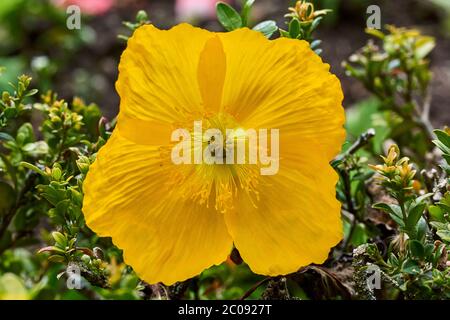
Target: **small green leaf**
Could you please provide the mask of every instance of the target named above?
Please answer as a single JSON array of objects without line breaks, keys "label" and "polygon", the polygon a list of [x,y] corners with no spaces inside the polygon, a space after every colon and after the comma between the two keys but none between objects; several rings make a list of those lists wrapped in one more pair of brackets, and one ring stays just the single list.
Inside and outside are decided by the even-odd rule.
[{"label": "small green leaf", "polygon": [[429,198],[435,194],[433,193],[427,193],[425,194],[420,196],[414,201],[417,203],[423,202],[424,200]]},{"label": "small green leaf", "polygon": [[318,48],[322,42],[322,41],[318,39],[319,40],[315,40],[311,42],[310,46],[312,50],[317,49],[318,49]]},{"label": "small green leaf", "polygon": [[48,260],[52,262],[61,263],[65,261],[65,258],[63,256],[59,255],[53,255],[49,257]]},{"label": "small green leaf", "polygon": [[238,12],[232,7],[229,5],[225,3],[221,2],[218,2],[216,8],[217,16],[219,21],[222,25],[227,31],[231,31],[242,27],[242,19]]},{"label": "small green leaf", "polygon": [[415,204],[412,208],[411,207],[408,214],[407,221],[408,227],[413,228],[414,228],[422,215],[423,212],[426,206],[426,203],[417,203],[419,204]]},{"label": "small green leaf", "polygon": [[444,143],[439,140],[435,140],[431,141],[444,153],[444,158],[447,154],[447,157],[450,153],[450,148],[447,147]]},{"label": "small green leaf", "polygon": [[416,239],[423,240],[428,232],[429,232],[429,229],[427,221],[421,216],[414,231],[416,231]]},{"label": "small green leaf", "polygon": [[414,257],[421,259],[423,259],[425,255],[425,251],[424,247],[421,242],[420,242],[416,240],[410,240],[409,243],[409,247],[411,252]]},{"label": "small green leaf", "polygon": [[434,38],[432,37],[420,37],[415,44],[415,54],[416,58],[421,59],[425,58],[435,47],[436,43]]},{"label": "small green leaf", "polygon": [[318,16],[320,17],[315,18],[312,23],[311,25],[310,32],[314,31],[319,25],[321,21],[323,18],[323,16]]},{"label": "small green leaf", "polygon": [[15,139],[10,135],[4,132],[0,132],[0,140],[9,141],[14,141]]},{"label": "small green leaf", "polygon": [[26,162],[20,162],[20,164],[19,165],[29,169],[36,172],[45,177],[48,175],[44,172],[44,171],[40,169],[36,166],[30,163]]},{"label": "small green leaf", "polygon": [[52,237],[53,237],[55,241],[57,246],[61,248],[65,248],[68,244],[68,241],[66,236],[59,232],[55,231],[53,232],[52,233]]},{"label": "small green leaf", "polygon": [[13,107],[7,107],[3,112],[4,116],[8,119],[11,119],[17,116],[18,114],[19,113],[17,108]]},{"label": "small green leaf", "polygon": [[37,92],[38,94],[38,90],[36,89],[32,89],[28,91],[25,96],[27,97],[35,95]]},{"label": "small green leaf", "polygon": [[398,205],[382,203],[377,203],[372,206],[373,208],[384,211],[384,212],[388,213],[393,220],[402,227],[404,226],[404,222],[402,216],[400,207]]},{"label": "small green leaf", "polygon": [[428,207],[428,211],[432,220],[437,221],[444,222],[445,220],[444,215],[442,211],[438,206],[432,205]]},{"label": "small green leaf", "polygon": [[443,241],[450,242],[450,230],[441,230],[437,231],[437,234]]},{"label": "small green leaf", "polygon": [[371,35],[382,40],[385,36],[384,33],[376,29],[372,28],[366,28],[365,31],[368,35]]},{"label": "small green leaf", "polygon": [[269,21],[264,21],[260,23],[253,28],[253,30],[261,32],[266,38],[270,38],[278,29],[276,22],[272,20],[267,20]]},{"label": "small green leaf", "polygon": [[51,250],[55,252],[57,254],[65,254],[65,250],[55,246],[51,246]]},{"label": "small green leaf", "polygon": [[424,258],[426,259],[431,256],[432,256],[434,249],[434,244],[432,243],[430,243],[424,246]]},{"label": "small green leaf", "polygon": [[291,38],[296,39],[300,34],[300,23],[298,19],[294,18],[295,19],[292,19],[289,25],[289,34]]},{"label": "small green leaf", "polygon": [[280,28],[279,27],[279,32],[281,37],[290,38],[289,32]]},{"label": "small green leaf", "polygon": [[242,25],[243,27],[248,26],[248,23],[251,11],[253,5],[255,0],[246,0],[243,6],[242,12],[241,13]]},{"label": "small green leaf", "polygon": [[446,147],[450,148],[450,135],[445,132],[446,131],[440,130],[434,130],[434,132],[436,135],[439,141],[441,141]]},{"label": "small green leaf", "polygon": [[47,154],[49,152],[49,148],[46,142],[44,141],[37,141],[39,142],[28,143],[22,147],[22,150],[27,154],[33,157],[38,157],[38,156]]},{"label": "small green leaf", "polygon": [[414,260],[406,259],[402,265],[402,270],[404,273],[411,274],[416,274],[420,272],[420,269],[416,262]]},{"label": "small green leaf", "polygon": [[314,50],[315,53],[319,56],[322,54],[323,50],[319,48],[319,49]]}]

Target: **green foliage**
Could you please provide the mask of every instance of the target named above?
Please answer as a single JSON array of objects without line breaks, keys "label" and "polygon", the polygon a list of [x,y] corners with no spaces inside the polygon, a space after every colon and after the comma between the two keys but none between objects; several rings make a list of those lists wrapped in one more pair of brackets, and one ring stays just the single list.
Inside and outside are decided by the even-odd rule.
[{"label": "green foliage", "polygon": [[304,40],[310,43],[310,46],[319,56],[323,50],[319,48],[322,40],[314,40],[313,34],[320,24],[324,16],[332,11],[328,9],[322,10],[315,10],[313,4],[306,0],[301,0],[296,3],[295,7],[289,7],[290,13],[286,14],[288,29],[284,30],[280,28],[280,36],[293,39]]},{"label": "green foliage", "polygon": [[[243,3],[241,12],[239,13],[233,7],[226,3],[222,2],[218,2],[216,6],[216,11],[218,20],[223,27],[228,31],[232,31],[241,28],[245,27],[249,27],[249,22],[251,14],[252,7],[255,1],[256,0],[245,0]],[[262,33],[265,37],[270,38],[278,29],[276,22],[272,20],[269,20],[258,23],[253,29]]]},{"label": "green foliage", "polygon": [[219,2],[217,5],[217,16],[219,21],[227,31],[232,31],[239,28],[243,26],[243,22],[241,16],[234,8],[229,5],[225,3]]},{"label": "green foliage", "polygon": [[[89,249],[86,245],[92,246],[98,241],[85,224],[81,209],[83,200],[82,183],[98,149],[105,143],[110,134],[110,124],[101,117],[99,109],[95,104],[86,105],[81,99],[75,98],[71,104],[57,98],[56,94],[49,92],[41,97],[39,103],[27,104],[25,98],[35,94],[36,90],[28,90],[31,78],[22,76],[12,92],[3,92],[2,110],[14,110],[2,113],[1,149],[0,178],[1,202],[0,213],[0,254],[5,262],[0,269],[0,273],[4,275],[1,281],[5,287],[13,286],[21,296],[30,298],[40,296],[36,293],[29,292],[25,285],[9,272],[16,272],[12,265],[6,263],[9,255],[14,255],[20,247],[29,245],[39,240],[34,237],[30,237],[30,233],[43,221],[57,230],[43,236],[43,240],[48,244],[40,249],[35,259],[40,260],[42,255],[47,255],[48,262],[59,264],[60,273],[62,264],[67,266],[76,265],[81,269],[82,276],[96,286],[103,288],[111,288],[107,277],[110,271],[100,248]],[[40,118],[39,130],[28,121],[32,116]],[[59,296],[58,291],[53,291],[54,297]]]},{"label": "green foliage", "polygon": [[347,75],[359,80],[379,101],[379,111],[384,111],[382,116],[389,129],[389,137],[395,140],[401,148],[408,146],[416,153],[416,157],[420,159],[431,147],[431,141],[434,137],[432,126],[429,122],[430,94],[428,88],[431,77],[428,60],[426,58],[435,46],[435,40],[431,37],[421,35],[419,31],[410,29],[398,28],[387,26],[388,34],[384,34],[380,30],[368,29],[367,33],[373,36],[383,43],[380,48],[371,41],[358,52],[350,57],[348,62],[343,62]]},{"label": "green foliage", "polygon": [[[143,25],[148,24],[152,23],[151,22],[148,17],[148,15],[145,10],[141,10],[136,14],[135,21],[135,22],[126,21],[122,23],[124,26],[133,33],[136,29]],[[120,39],[126,41],[129,39],[129,36],[123,35],[122,34],[118,35],[119,40]]]}]

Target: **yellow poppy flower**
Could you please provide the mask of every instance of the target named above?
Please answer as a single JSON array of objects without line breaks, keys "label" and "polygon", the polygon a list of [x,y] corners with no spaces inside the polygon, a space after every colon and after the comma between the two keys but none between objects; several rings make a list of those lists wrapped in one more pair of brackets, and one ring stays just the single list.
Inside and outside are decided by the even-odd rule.
[{"label": "yellow poppy flower", "polygon": [[[274,276],[291,273],[308,264],[325,262],[331,248],[342,239],[340,204],[335,197],[335,184],[339,178],[328,163],[339,151],[344,139],[344,112],[341,104],[343,96],[339,81],[309,46],[307,42],[283,38],[271,41],[258,32],[246,28],[227,33],[214,33],[182,23],[166,32],[148,24],[136,30],[121,58],[117,88],[121,101],[117,127],[91,167],[84,184],[84,212],[87,225],[100,236],[112,237],[113,242],[123,250],[125,262],[133,267],[140,277],[150,283],[162,282],[168,285],[193,277],[209,267],[225,261],[234,244],[244,260],[255,273]],[[195,120],[202,120],[205,128],[258,129],[279,129],[279,171],[273,175],[260,175],[261,164],[207,164],[175,165],[171,159],[171,133],[178,128],[192,128]]]}]

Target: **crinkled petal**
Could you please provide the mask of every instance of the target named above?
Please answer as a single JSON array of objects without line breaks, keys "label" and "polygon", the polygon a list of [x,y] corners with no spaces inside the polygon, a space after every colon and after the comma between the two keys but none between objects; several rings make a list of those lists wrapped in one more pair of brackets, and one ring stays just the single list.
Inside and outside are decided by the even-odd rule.
[{"label": "crinkled petal", "polygon": [[321,264],[326,260],[331,248],[337,244],[342,238],[342,225],[340,215],[340,205],[335,196],[335,188],[338,178],[334,170],[330,167],[324,154],[318,153],[314,143],[303,143],[298,146],[309,150],[295,166],[290,163],[281,167],[277,175],[260,177],[258,188],[258,200],[251,199],[245,192],[241,192],[238,198],[237,208],[236,212],[230,212],[225,215],[228,229],[241,256],[255,273],[274,276],[287,274],[298,271],[300,267],[314,263]]},{"label": "crinkled petal", "polygon": [[[185,24],[181,24],[167,31],[158,29],[151,25],[146,25],[137,29],[128,41],[127,47],[122,56],[119,67],[119,76],[116,86],[121,100],[120,107],[120,116],[123,120],[118,123],[122,136],[141,144],[156,145],[164,145],[170,143],[170,135],[173,130],[201,117],[204,108],[198,80],[198,73],[200,57],[208,40],[215,37],[214,33]],[[121,123],[126,121],[128,125]]]},{"label": "crinkled petal", "polygon": [[223,94],[222,109],[233,115],[244,128],[271,128],[280,130],[280,136],[294,134],[310,139],[316,140],[318,147],[322,148],[330,161],[340,150],[345,137],[344,125],[344,111],[341,104],[343,95],[339,80],[329,72],[329,65],[322,62],[320,58],[309,48],[309,44],[304,41],[282,38],[272,41],[268,40],[260,33],[246,29],[238,30],[220,35],[227,58],[227,71]]},{"label": "crinkled petal", "polygon": [[161,150],[156,147],[136,144],[120,136],[119,132],[114,132],[111,138],[98,154],[96,161],[92,164],[84,184],[85,195],[83,209],[87,225],[100,236],[111,237],[114,243],[124,251],[125,262],[133,267],[140,277],[149,283],[163,282],[168,285],[193,277],[212,265],[221,263],[225,260],[232,246],[232,240],[227,231],[223,215],[182,197],[177,192],[176,172],[170,162],[162,160]]}]

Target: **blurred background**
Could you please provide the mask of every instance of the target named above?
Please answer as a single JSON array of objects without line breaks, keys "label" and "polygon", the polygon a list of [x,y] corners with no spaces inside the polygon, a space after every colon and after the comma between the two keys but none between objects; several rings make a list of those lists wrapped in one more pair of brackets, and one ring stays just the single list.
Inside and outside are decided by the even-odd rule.
[{"label": "blurred background", "polygon": [[[138,9],[146,10],[152,23],[160,28],[169,28],[179,22],[184,21],[216,31],[223,30],[215,18],[215,0],[0,0],[0,66],[5,67],[0,83],[0,89],[6,88],[7,83],[23,73],[33,76],[33,86],[44,92],[50,88],[69,101],[75,96],[80,96],[88,102],[96,102],[107,117],[112,117],[118,112],[119,100],[114,87],[120,56],[126,45],[125,41],[118,39],[117,34],[129,35],[129,31],[123,26],[122,21],[134,21]],[[366,43],[368,37],[364,32],[367,17],[366,10],[369,5],[376,4],[381,7],[382,24],[392,24],[405,27],[416,27],[426,34],[436,37],[437,46],[431,56],[434,77],[432,87],[433,98],[431,114],[433,124],[437,127],[450,124],[450,115],[447,103],[450,99],[450,0],[314,0],[316,8],[330,8],[334,11],[325,17],[323,25],[319,28],[318,37],[323,40],[323,59],[332,65],[332,71],[341,79],[345,95],[345,107],[349,108],[358,101],[366,99],[368,94],[360,83],[344,74],[341,62]],[[266,19],[275,19],[280,27],[284,27],[284,15],[296,1],[282,0],[256,0],[251,20],[256,23]],[[69,30],[66,26],[66,8],[71,4],[79,5],[82,15],[80,30]],[[227,0],[230,4],[239,7],[239,1]]]}]

